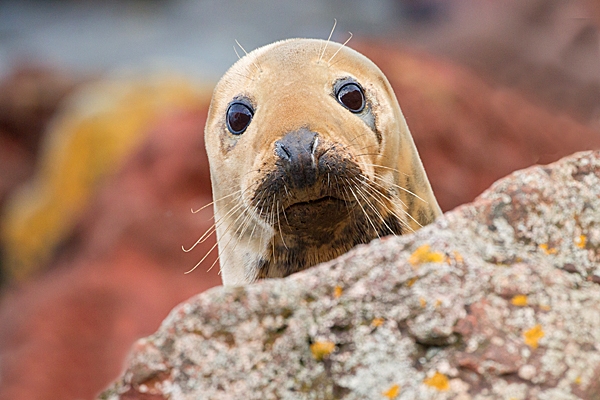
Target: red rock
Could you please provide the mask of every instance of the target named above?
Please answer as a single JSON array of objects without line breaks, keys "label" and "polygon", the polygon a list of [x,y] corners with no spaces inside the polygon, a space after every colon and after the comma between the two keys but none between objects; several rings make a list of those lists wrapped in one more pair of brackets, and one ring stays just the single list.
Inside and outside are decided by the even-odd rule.
[{"label": "red rock", "polygon": [[6,195],[19,184],[31,176],[39,143],[43,132],[60,101],[77,85],[77,81],[48,68],[36,66],[22,66],[16,68],[0,82],[0,208]]},{"label": "red rock", "polygon": [[[181,245],[188,247],[210,226],[211,207],[197,214],[189,213],[211,201],[208,171],[202,138],[206,108],[174,114],[157,125],[143,147],[100,192],[46,274],[5,294],[0,304],[0,399],[91,398],[118,376],[129,348],[136,338],[152,333],[175,304],[218,283],[217,266],[209,273],[204,272],[211,260],[190,275],[183,275],[213,246],[213,238],[189,253],[181,252]],[[566,116],[554,115],[532,104],[514,91],[494,89],[465,69],[426,56],[371,43],[357,47],[379,64],[392,82],[443,210],[471,200],[495,180],[516,169],[543,161],[549,161],[576,150],[600,145],[599,135]],[[478,330],[474,322],[465,332]],[[508,359],[506,355],[498,354],[497,359]]]},{"label": "red rock", "polygon": [[532,103],[515,90],[494,88],[471,72],[454,64],[420,53],[378,43],[353,43],[353,47],[362,52],[374,61],[390,80],[412,133],[440,206],[445,211],[472,200],[495,181],[513,171],[539,163],[550,163],[576,151],[600,148],[600,133],[581,124],[567,114],[556,114]]},{"label": "red rock", "polygon": [[211,207],[195,215],[190,212],[211,201],[208,170],[203,141],[204,110],[174,114],[156,126],[145,145],[127,164],[119,174],[103,188],[48,273],[35,281],[13,289],[5,295],[0,306],[0,355],[1,399],[22,399],[91,398],[119,374],[124,358],[135,339],[153,332],[174,305],[220,282],[216,266],[210,273],[204,272],[216,257],[211,257],[193,273],[184,275],[213,245],[213,238],[189,253],[183,253],[181,246],[189,247],[210,225]]}]

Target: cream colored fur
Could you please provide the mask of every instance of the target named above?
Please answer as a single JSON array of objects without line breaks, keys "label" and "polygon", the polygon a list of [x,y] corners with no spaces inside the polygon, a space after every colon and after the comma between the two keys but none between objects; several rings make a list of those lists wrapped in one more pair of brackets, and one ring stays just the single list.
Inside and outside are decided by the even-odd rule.
[{"label": "cream colored fur", "polygon": [[[309,126],[323,140],[341,143],[353,149],[366,176],[372,178],[375,173],[384,176],[383,180],[411,191],[419,198],[403,190],[397,190],[398,202],[394,205],[402,215],[410,214],[405,221],[414,231],[433,221],[441,213],[394,93],[387,79],[376,65],[358,52],[337,43],[311,39],[292,39],[271,44],[255,50],[239,60],[222,78],[215,88],[205,130],[206,149],[209,156],[222,278],[225,285],[235,285],[254,281],[257,272],[252,270],[258,259],[267,255],[271,240],[276,234],[275,229],[259,218],[249,205],[252,188],[270,167],[274,154],[274,142],[290,131]],[[364,87],[382,143],[366,124],[340,105],[332,94],[332,83],[343,77],[352,77]],[[257,107],[252,121],[244,135],[234,136],[228,131],[225,120],[228,104],[240,94],[249,97]],[[242,222],[248,226],[240,230]]]}]

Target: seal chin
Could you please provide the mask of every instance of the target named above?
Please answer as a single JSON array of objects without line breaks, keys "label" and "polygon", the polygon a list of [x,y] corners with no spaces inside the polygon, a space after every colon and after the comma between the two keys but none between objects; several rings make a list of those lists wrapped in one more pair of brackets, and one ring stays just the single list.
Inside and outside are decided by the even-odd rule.
[{"label": "seal chin", "polygon": [[281,227],[282,231],[289,234],[298,233],[298,231],[310,231],[318,227],[321,228],[331,227],[332,230],[341,222],[348,218],[350,206],[349,202],[332,196],[325,196],[318,199],[295,203],[287,207],[283,213]]}]

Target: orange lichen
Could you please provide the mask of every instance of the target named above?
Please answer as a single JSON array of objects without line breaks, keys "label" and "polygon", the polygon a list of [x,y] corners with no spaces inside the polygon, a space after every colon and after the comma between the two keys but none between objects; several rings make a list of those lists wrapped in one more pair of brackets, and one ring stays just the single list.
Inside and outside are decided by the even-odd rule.
[{"label": "orange lichen", "polygon": [[409,287],[413,286],[416,281],[418,280],[418,277],[414,277],[407,281],[407,286]]},{"label": "orange lichen", "polygon": [[528,297],[525,295],[515,295],[511,300],[511,304],[515,306],[523,307],[528,305]]},{"label": "orange lichen", "polygon": [[343,291],[342,287],[338,286],[335,286],[334,291],[334,296],[335,298],[339,298],[342,295]]},{"label": "orange lichen", "polygon": [[538,347],[538,341],[543,338],[545,334],[540,324],[537,325],[523,333],[525,343],[532,348],[535,349]]},{"label": "orange lichen", "polygon": [[463,263],[464,261],[464,260],[461,254],[457,251],[453,251],[453,256],[457,263]]},{"label": "orange lichen", "polygon": [[539,246],[545,253],[549,255],[557,253],[558,249],[549,247],[548,244],[540,244]]},{"label": "orange lichen", "polygon": [[411,265],[416,266],[423,263],[430,263],[428,262],[437,263],[443,263],[445,258],[443,253],[437,252],[432,252],[430,249],[430,245],[426,244],[419,247],[413,252],[408,261]]},{"label": "orange lichen", "polygon": [[396,384],[392,385],[387,391],[383,392],[383,396],[387,397],[389,399],[396,399],[400,392],[400,385]]},{"label": "orange lichen", "polygon": [[449,389],[449,381],[446,375],[443,374],[439,372],[436,372],[433,376],[424,380],[424,383],[429,386],[441,391],[445,391]]},{"label": "orange lichen", "polygon": [[310,349],[313,356],[317,361],[320,361],[333,352],[335,348],[335,343],[328,341],[318,341],[310,345]]},{"label": "orange lichen", "polygon": [[579,377],[577,377],[574,381],[575,384],[580,385],[582,381],[582,379],[579,375]]},{"label": "orange lichen", "polygon": [[442,301],[438,299],[434,304],[434,305],[436,308],[442,305]]},{"label": "orange lichen", "polygon": [[587,239],[586,235],[582,234],[577,238],[576,237],[575,242],[576,246],[582,249],[586,247]]},{"label": "orange lichen", "polygon": [[420,304],[422,308],[426,307],[427,303],[426,298],[425,300],[422,296],[419,300]]},{"label": "orange lichen", "polygon": [[374,318],[371,323],[372,326],[377,327],[381,326],[385,321],[383,318]]}]

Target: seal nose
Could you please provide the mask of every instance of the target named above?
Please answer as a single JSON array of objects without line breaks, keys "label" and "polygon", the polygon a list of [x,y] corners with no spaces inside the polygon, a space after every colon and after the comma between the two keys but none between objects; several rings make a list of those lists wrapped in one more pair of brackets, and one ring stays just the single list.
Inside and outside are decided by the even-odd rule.
[{"label": "seal nose", "polygon": [[315,155],[318,142],[318,134],[305,128],[301,129],[287,133],[284,137],[275,142],[275,152],[282,162],[278,163],[283,167],[291,181],[297,188],[301,188],[313,185],[315,183],[317,175],[317,160]]}]

